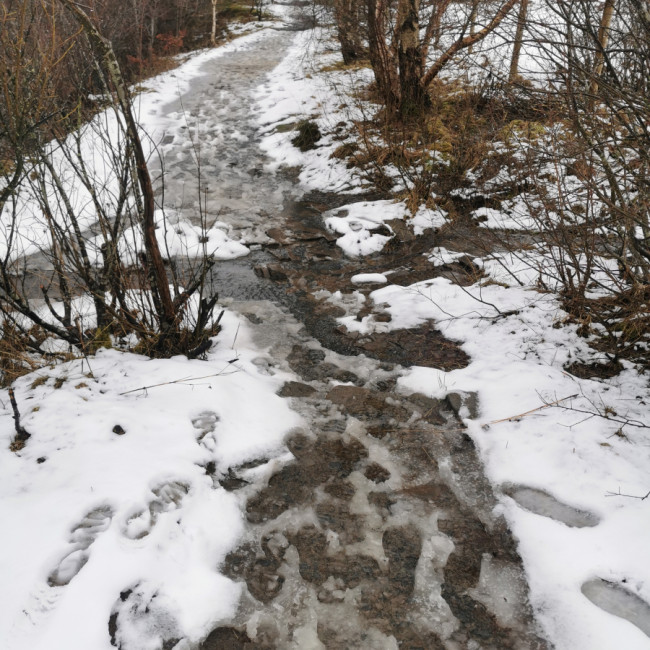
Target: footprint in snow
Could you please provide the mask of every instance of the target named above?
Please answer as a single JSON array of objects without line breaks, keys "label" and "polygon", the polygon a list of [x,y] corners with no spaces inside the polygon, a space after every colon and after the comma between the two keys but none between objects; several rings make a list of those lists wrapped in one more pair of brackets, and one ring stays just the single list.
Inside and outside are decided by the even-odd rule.
[{"label": "footprint in snow", "polygon": [[141,539],[150,534],[161,514],[173,511],[179,508],[184,497],[188,494],[190,487],[187,483],[180,481],[172,481],[163,483],[152,490],[154,497],[149,503],[148,507],[135,513],[127,519],[123,529],[123,535],[132,540]]},{"label": "footprint in snow", "polygon": [[605,611],[628,621],[637,627],[650,638],[650,604],[622,585],[599,578],[595,578],[583,584],[581,590],[583,594],[595,605]]},{"label": "footprint in snow", "polygon": [[159,591],[155,585],[148,583],[140,583],[121,592],[113,607],[108,623],[108,629],[111,645],[119,650],[140,650],[144,647],[155,647],[170,650],[177,647],[183,636],[173,612],[176,605]]},{"label": "footprint in snow", "polygon": [[100,506],[88,512],[71,531],[69,538],[71,548],[65,556],[61,559],[56,567],[49,575],[47,580],[50,587],[59,587],[67,585],[81,570],[88,561],[90,553],[90,547],[100,534],[107,529],[110,525],[113,514],[113,510],[108,506]]},{"label": "footprint in snow", "polygon": [[191,421],[194,428],[198,430],[197,441],[201,442],[209,434],[213,433],[219,420],[219,416],[212,411],[204,411]]},{"label": "footprint in snow", "polygon": [[69,536],[70,548],[50,573],[46,583],[39,584],[32,590],[19,616],[15,621],[9,632],[10,647],[30,647],[29,637],[36,629],[40,629],[55,608],[62,594],[63,590],[81,570],[89,559],[91,546],[100,534],[110,526],[113,512],[109,506],[100,506],[89,511],[72,529]]},{"label": "footprint in snow", "polygon": [[510,497],[521,507],[535,514],[553,519],[571,527],[593,527],[599,524],[599,519],[595,514],[575,508],[559,501],[547,492],[539,489],[518,485],[507,485],[502,487],[503,493]]}]

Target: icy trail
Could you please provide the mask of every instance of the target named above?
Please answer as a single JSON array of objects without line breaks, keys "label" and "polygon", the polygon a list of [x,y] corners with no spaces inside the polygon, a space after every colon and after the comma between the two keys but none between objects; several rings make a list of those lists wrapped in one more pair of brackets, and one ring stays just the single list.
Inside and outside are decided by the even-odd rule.
[{"label": "icy trail", "polygon": [[[8,587],[1,592],[0,647],[10,650],[213,650],[226,648],[373,649],[548,648],[534,617],[517,547],[485,474],[469,430],[477,424],[477,395],[444,384],[430,385],[432,356],[454,356],[431,326],[405,347],[401,332],[384,338],[383,350],[392,349],[390,362],[369,345],[368,356],[352,356],[335,336],[336,316],[349,312],[349,321],[362,325],[363,282],[364,263],[344,260],[321,216],[347,201],[326,194],[301,202],[303,188],[271,166],[258,141],[274,127],[260,128],[257,110],[288,98],[276,65],[290,66],[286,54],[301,48],[301,34],[269,27],[213,51],[197,54],[177,72],[160,77],[139,99],[141,116],[162,156],[167,179],[158,196],[172,219],[177,253],[192,248],[196,224],[206,223],[220,259],[213,278],[228,312],[208,361],[153,361],[107,349],[91,360],[94,379],[78,361],[19,379],[15,389],[32,439],[20,455],[7,450],[13,431],[8,409],[0,424],[3,489],[0,518],[4,525],[2,574]],[[501,487],[531,517],[539,517],[559,540],[555,526],[590,534],[600,523],[598,514],[563,502],[541,489],[527,487],[523,476]],[[648,606],[632,592],[595,579],[576,595],[602,616],[628,618],[640,649]],[[322,302],[331,313],[315,311],[308,288],[316,275],[336,304]],[[293,96],[289,120],[308,116],[318,101],[309,93]],[[419,346],[429,356],[409,373],[399,359]],[[399,208],[379,201],[363,208],[373,217]],[[388,276],[388,291],[399,292],[398,271]],[[369,238],[377,223],[356,218]],[[531,528],[526,543],[535,544],[537,528]]]},{"label": "icy trail", "polygon": [[[229,554],[220,570],[246,588],[236,616],[222,621],[201,647],[322,648],[471,647],[546,647],[535,630],[527,602],[527,589],[514,543],[503,520],[491,514],[496,503],[473,446],[457,413],[461,403],[397,393],[396,386],[402,367],[361,357],[347,357],[323,348],[291,315],[271,300],[240,300],[248,296],[271,297],[278,292],[269,279],[258,279],[238,262],[222,262],[216,272],[218,289],[231,309],[247,317],[254,342],[270,354],[269,373],[297,373],[279,392],[304,419],[285,441],[294,457],[256,481],[249,464],[231,466],[215,475],[215,487],[238,493],[248,521],[241,545]],[[267,231],[281,229],[289,240],[297,233],[283,220],[300,191],[296,185],[265,168],[266,159],[257,142],[259,128],[251,114],[251,92],[283,57],[293,34],[270,31],[250,45],[203,64],[181,99],[163,107],[161,148],[167,173],[163,201],[184,219],[196,221],[201,196],[208,222],[216,217],[231,238],[250,243],[270,243]],[[124,650],[138,649],[139,638],[132,612],[142,608],[142,593],[133,589],[116,605],[111,621],[113,640]],[[300,250],[282,254],[282,245],[275,255],[299,263]]]},{"label": "icy trail", "polygon": [[[296,32],[278,29],[267,29],[256,38],[246,39],[240,46],[236,40],[227,55],[205,61],[179,97],[150,109],[156,116],[156,129],[151,138],[159,140],[166,173],[164,186],[159,177],[155,187],[164,206],[195,224],[199,223],[202,211],[209,227],[217,220],[235,240],[251,243],[269,240],[264,232],[278,223],[287,194],[296,191],[291,182],[276,175],[264,173],[264,167],[269,161],[259,147],[259,128],[253,119],[254,103],[253,92],[282,59]],[[158,157],[153,155],[154,177],[161,166]],[[147,114],[141,116],[146,125]]]}]

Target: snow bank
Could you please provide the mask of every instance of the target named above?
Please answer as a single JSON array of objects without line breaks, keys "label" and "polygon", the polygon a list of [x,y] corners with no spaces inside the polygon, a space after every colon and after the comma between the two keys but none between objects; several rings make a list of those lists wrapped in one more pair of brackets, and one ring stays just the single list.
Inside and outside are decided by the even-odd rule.
[{"label": "snow bank", "polygon": [[[2,397],[6,416],[0,420],[0,462],[3,478],[0,502],[0,519],[3,523],[0,562],[5,588],[0,593],[2,647],[13,650],[45,648],[111,648],[107,623],[121,592],[138,587],[144,607],[155,603],[156,615],[125,631],[138,648],[156,647],[162,629],[173,629],[195,641],[205,636],[220,619],[233,615],[240,592],[239,586],[217,573],[225,554],[236,544],[244,524],[237,494],[227,492],[215,481],[230,468],[253,459],[273,459],[286,452],[281,439],[300,419],[275,392],[287,377],[262,373],[258,360],[265,355],[251,345],[244,322],[227,313],[215,349],[205,362],[178,357],[170,360],[153,360],[113,350],[101,350],[89,363],[76,361],[25,376],[14,385],[25,428],[32,434],[23,451],[11,453],[8,446],[14,434],[7,396]],[[162,627],[151,630],[152,620]]]}]

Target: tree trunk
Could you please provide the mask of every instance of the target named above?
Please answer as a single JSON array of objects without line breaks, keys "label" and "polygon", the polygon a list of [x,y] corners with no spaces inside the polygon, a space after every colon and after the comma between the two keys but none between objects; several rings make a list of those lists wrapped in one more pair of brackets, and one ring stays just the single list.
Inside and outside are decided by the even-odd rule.
[{"label": "tree trunk", "polygon": [[347,65],[359,59],[363,53],[363,47],[361,43],[359,26],[356,13],[356,4],[357,0],[334,0],[334,13],[337,29],[337,34],[344,63]]},{"label": "tree trunk", "polygon": [[590,94],[595,95],[598,90],[598,79],[602,74],[604,65],[605,53],[609,39],[609,31],[615,7],[615,0],[606,0],[598,32],[598,41],[594,61],[594,68],[593,72],[594,78],[590,87]]},{"label": "tree trunk", "polygon": [[509,83],[513,83],[518,75],[518,69],[522,43],[527,17],[528,0],[520,0],[520,6],[518,15],[516,32],[513,45],[513,49],[509,73]]},{"label": "tree trunk", "polygon": [[79,8],[72,0],[59,0],[65,8],[71,12],[88,37],[92,47],[100,58],[114,86],[120,108],[126,122],[128,140],[133,149],[137,170],[137,174],[143,202],[142,226],[146,253],[148,276],[161,331],[165,335],[175,325],[175,313],[166,272],[156,237],[154,216],[155,206],[153,190],[144,152],[131,106],[129,90],[122,77],[119,65],[110,42],[102,36],[84,11]]},{"label": "tree trunk", "polygon": [[[472,0],[472,6],[469,19],[469,28],[470,26],[469,35],[470,37],[474,37],[476,30],[476,25],[478,13],[478,8],[479,0]],[[470,55],[473,50],[473,46],[474,42],[468,46],[468,51]]]},{"label": "tree trunk", "polygon": [[212,0],[212,18],[211,39],[211,43],[213,46],[216,45],[216,41],[217,9],[217,0]]},{"label": "tree trunk", "polygon": [[400,112],[403,116],[419,114],[429,102],[426,90],[422,85],[423,63],[419,35],[419,20],[420,0],[399,0],[397,16],[397,33],[400,91]]}]

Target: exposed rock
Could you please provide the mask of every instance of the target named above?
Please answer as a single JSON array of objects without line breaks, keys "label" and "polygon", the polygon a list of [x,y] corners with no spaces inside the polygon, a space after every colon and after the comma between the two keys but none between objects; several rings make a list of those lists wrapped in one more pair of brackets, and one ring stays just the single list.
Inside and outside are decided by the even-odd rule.
[{"label": "exposed rock", "polygon": [[368,479],[376,483],[381,483],[387,481],[390,477],[390,472],[386,469],[377,463],[371,463],[365,468],[364,474]]},{"label": "exposed rock", "polygon": [[273,281],[286,281],[288,278],[287,274],[281,267],[277,266],[270,266],[258,266],[254,268],[255,274],[260,277],[266,279]]},{"label": "exposed rock", "polygon": [[230,468],[228,474],[218,480],[219,484],[227,491],[235,491],[242,488],[247,485],[248,485],[248,481],[236,476]]},{"label": "exposed rock", "polygon": [[475,419],[479,417],[478,406],[478,395],[474,392],[453,392],[447,394],[445,399],[448,405],[458,418],[464,418]]},{"label": "exposed rock", "polygon": [[246,633],[231,627],[219,627],[212,631],[201,645],[199,650],[247,650],[260,647],[258,645],[254,645]]}]

